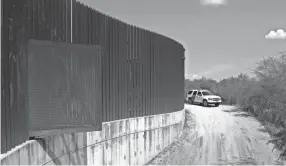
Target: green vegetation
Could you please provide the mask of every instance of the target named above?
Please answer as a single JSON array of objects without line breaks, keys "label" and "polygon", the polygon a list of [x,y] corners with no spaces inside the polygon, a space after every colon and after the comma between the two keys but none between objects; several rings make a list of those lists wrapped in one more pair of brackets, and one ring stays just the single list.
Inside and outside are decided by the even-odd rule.
[{"label": "green vegetation", "polygon": [[217,82],[215,80],[204,78],[197,80],[185,80],[185,94],[189,89],[200,88],[207,89],[221,96],[223,100],[223,104],[233,105],[237,105],[246,111],[257,117],[265,126],[269,133],[276,137],[271,142],[275,143],[276,147],[283,152],[281,156],[286,156],[286,51],[275,56],[265,58],[261,60],[253,70],[254,77],[251,77],[245,74],[241,74],[235,77],[227,78]]}]

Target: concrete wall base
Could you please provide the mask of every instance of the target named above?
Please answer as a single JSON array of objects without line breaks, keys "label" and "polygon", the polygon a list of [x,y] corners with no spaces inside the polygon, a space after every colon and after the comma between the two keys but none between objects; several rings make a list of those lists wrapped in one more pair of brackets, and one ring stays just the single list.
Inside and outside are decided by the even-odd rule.
[{"label": "concrete wall base", "polygon": [[185,116],[185,110],[181,111],[165,114],[134,118],[102,123],[102,131],[98,131],[81,133],[64,134],[60,135],[52,136],[39,140],[31,140],[15,148],[9,152],[1,155],[1,165],[141,165],[146,163],[152,159],[166,147],[171,144],[177,135],[183,128]]}]

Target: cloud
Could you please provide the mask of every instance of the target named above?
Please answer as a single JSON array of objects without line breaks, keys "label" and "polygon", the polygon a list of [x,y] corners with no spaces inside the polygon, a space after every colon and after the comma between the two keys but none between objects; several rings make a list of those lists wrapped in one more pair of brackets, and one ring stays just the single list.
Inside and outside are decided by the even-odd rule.
[{"label": "cloud", "polygon": [[279,29],[275,32],[276,31],[271,31],[266,35],[265,36],[266,39],[286,39],[286,33],[283,29]]},{"label": "cloud", "polygon": [[227,0],[200,0],[202,5],[215,5],[213,6],[226,5],[227,4]]},{"label": "cloud", "polygon": [[229,64],[220,64],[216,65],[212,67],[211,67],[207,70],[201,73],[199,73],[199,75],[206,76],[210,76],[212,74],[216,73],[223,72],[234,67],[233,65]]},{"label": "cloud", "polygon": [[185,74],[185,78],[191,80],[197,79],[201,79],[202,77],[202,76],[195,74]]},{"label": "cloud", "polygon": [[203,77],[195,74],[193,75],[189,75],[189,77],[186,77],[191,80],[197,79],[201,79]]}]

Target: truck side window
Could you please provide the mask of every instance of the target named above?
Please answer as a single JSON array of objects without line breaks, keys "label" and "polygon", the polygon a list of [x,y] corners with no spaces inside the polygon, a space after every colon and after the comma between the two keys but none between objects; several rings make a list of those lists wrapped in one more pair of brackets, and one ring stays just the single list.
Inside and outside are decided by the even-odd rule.
[{"label": "truck side window", "polygon": [[189,95],[192,94],[193,91],[189,91],[188,93]]},{"label": "truck side window", "polygon": [[197,91],[194,91],[193,96],[196,96],[197,95]]}]

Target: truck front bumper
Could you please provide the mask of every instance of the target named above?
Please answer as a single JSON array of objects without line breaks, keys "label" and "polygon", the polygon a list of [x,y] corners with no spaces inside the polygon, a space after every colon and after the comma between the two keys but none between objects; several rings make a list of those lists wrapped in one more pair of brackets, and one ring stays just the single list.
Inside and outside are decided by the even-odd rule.
[{"label": "truck front bumper", "polygon": [[216,101],[212,100],[207,100],[208,104],[219,104],[223,101],[220,100]]}]

